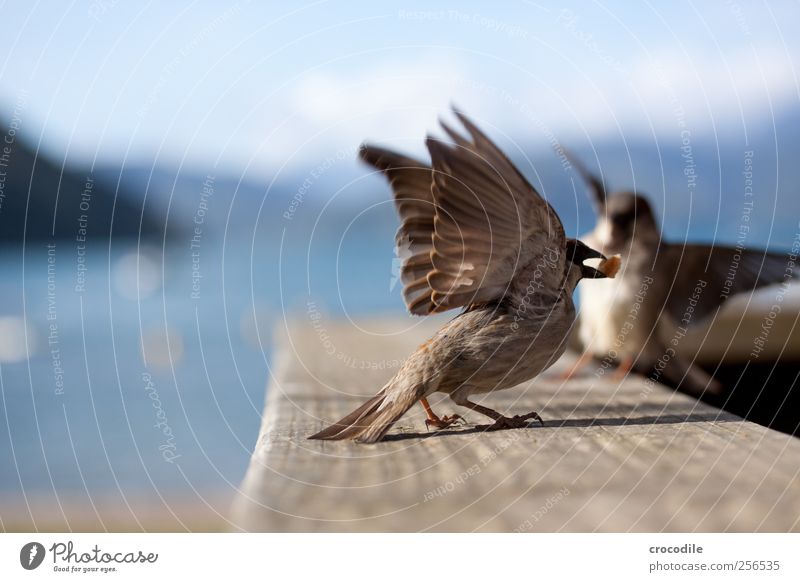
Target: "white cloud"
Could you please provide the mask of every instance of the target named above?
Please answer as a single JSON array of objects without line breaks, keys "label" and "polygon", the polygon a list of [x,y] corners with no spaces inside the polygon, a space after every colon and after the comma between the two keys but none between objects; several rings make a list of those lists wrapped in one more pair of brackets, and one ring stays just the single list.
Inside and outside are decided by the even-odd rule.
[{"label": "white cloud", "polygon": [[404,62],[349,73],[311,72],[282,94],[280,107],[273,110],[268,123],[275,132],[271,138],[262,144],[263,153],[271,165],[288,161],[294,155],[297,159],[288,163],[304,162],[329,155],[343,148],[355,148],[366,139],[391,140],[397,142],[408,140],[408,151],[421,151],[422,137],[434,126],[437,115],[447,110],[452,99],[460,94],[458,79],[463,76],[463,66],[452,60]]},{"label": "white cloud", "polygon": [[[780,113],[798,99],[796,81],[791,70],[792,60],[782,51],[762,48],[757,52],[748,47],[729,54],[723,59],[695,55],[691,58],[675,51],[664,51],[649,59],[638,59],[631,63],[628,83],[598,81],[598,88],[609,103],[608,107],[599,103],[593,112],[590,99],[584,99],[580,108],[575,108],[587,119],[615,116],[625,123],[626,131],[637,127],[644,132],[650,123],[657,131],[673,131],[677,128],[676,110],[681,109],[688,127],[700,130],[710,130],[713,124],[718,131],[738,127],[743,119],[751,126],[768,118],[771,106],[775,113]],[[600,126],[592,129],[602,130],[601,121]]]}]

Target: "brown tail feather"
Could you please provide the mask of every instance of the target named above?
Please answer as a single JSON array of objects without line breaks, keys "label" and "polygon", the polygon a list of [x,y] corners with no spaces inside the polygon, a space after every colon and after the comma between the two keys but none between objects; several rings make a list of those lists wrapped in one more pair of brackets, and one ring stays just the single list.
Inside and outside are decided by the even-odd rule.
[{"label": "brown tail feather", "polygon": [[388,431],[391,427],[424,393],[423,387],[413,390],[395,390],[389,385],[367,401],[355,410],[337,422],[317,433],[309,437],[309,439],[323,440],[341,440],[350,439],[366,443],[373,443],[379,441]]}]

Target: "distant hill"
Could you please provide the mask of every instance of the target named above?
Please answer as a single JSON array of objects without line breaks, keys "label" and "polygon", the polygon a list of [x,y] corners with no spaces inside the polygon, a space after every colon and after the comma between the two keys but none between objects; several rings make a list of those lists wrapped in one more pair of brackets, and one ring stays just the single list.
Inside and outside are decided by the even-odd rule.
[{"label": "distant hill", "polygon": [[142,213],[142,206],[133,193],[123,188],[117,196],[114,184],[76,168],[62,167],[42,153],[37,153],[11,130],[1,130],[0,135],[0,239],[6,243],[22,244],[23,240],[75,239],[79,236],[85,236],[92,240],[108,240],[113,225],[113,238],[161,237],[164,226],[149,212]]},{"label": "distant hill", "polygon": [[[792,113],[771,124],[749,127],[746,135],[730,127],[726,134],[697,131],[691,134],[691,151],[684,150],[679,131],[664,133],[656,139],[577,140],[561,143],[594,171],[601,167],[610,191],[635,189],[649,197],[663,224],[665,236],[672,240],[736,242],[745,212],[745,158],[751,155],[755,205],[749,212],[747,245],[787,249],[799,227],[800,193],[800,113]],[[303,244],[311,238],[331,236],[337,241],[344,230],[367,229],[378,231],[376,241],[392,241],[397,220],[391,208],[391,191],[386,181],[355,159],[346,159],[316,177],[314,173],[319,161],[309,163],[308,168],[271,176],[225,174],[225,169],[213,170],[169,165],[106,167],[95,172],[99,182],[124,185],[131,201],[147,200],[147,209],[172,231],[181,232],[176,242],[192,237],[196,219],[202,219],[203,236],[252,237],[262,243],[279,241],[284,232]],[[577,235],[589,232],[596,222],[583,181],[547,141],[531,134],[515,144],[500,143],[537,189],[556,207],[568,233]]]}]

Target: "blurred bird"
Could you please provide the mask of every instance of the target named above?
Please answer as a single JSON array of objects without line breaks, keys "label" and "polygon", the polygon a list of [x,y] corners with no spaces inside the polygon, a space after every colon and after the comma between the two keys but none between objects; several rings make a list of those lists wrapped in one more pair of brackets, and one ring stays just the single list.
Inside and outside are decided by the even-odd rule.
[{"label": "blurred bird", "polygon": [[609,196],[602,181],[571,156],[571,161],[587,182],[594,202],[598,220],[594,231],[581,238],[587,244],[606,253],[620,254],[624,265],[619,276],[613,281],[600,282],[580,294],[581,309],[577,327],[584,354],[566,376],[571,377],[592,358],[614,361],[618,366],[614,377],[620,378],[632,370],[682,388],[698,397],[705,392],[720,394],[722,385],[699,367],[677,353],[676,348],[689,328],[712,317],[728,297],[786,280],[791,276],[785,255],[718,245],[670,243],[661,238],[661,230],[651,207],[646,198],[634,192],[620,192]]},{"label": "blurred bird", "polygon": [[[470,396],[513,387],[541,373],[562,354],[576,314],[571,295],[580,279],[613,276],[618,266],[618,258],[609,259],[577,240],[566,238],[559,217],[509,160],[465,115],[454,111],[470,136],[461,135],[442,122],[442,127],[453,143],[447,143],[429,136],[426,141],[433,166],[378,147],[362,145],[361,159],[384,173],[390,181],[401,223],[395,239],[398,247],[408,250],[401,272],[404,299],[411,314],[425,315],[457,308],[464,309],[408,358],[401,369],[377,394],[347,416],[309,438],[334,440],[349,439],[370,443],[380,440],[397,420],[419,400],[428,414],[427,424],[443,429],[461,418],[457,415],[438,418],[429,407],[426,397],[435,392],[446,392],[456,404],[472,409],[494,420],[488,430],[524,427],[530,419],[542,420],[535,412],[511,418],[470,400]],[[583,263],[588,259],[603,259],[596,269]]]}]

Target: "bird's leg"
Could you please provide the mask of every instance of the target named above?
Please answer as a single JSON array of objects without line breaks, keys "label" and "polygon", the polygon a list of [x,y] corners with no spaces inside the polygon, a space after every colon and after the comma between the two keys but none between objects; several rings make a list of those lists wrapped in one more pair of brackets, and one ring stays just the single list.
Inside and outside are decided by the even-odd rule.
[{"label": "bird's leg", "polygon": [[533,419],[537,420],[544,427],[544,423],[540,416],[537,412],[533,412],[523,415],[519,415],[512,417],[507,417],[487,407],[472,402],[464,397],[460,397],[456,402],[458,404],[476,411],[494,420],[494,424],[486,426],[485,430],[489,431],[513,428],[523,428],[528,426],[528,420]]},{"label": "bird's leg", "polygon": [[440,418],[433,411],[425,396],[419,400],[426,413],[427,417],[425,424],[428,429],[432,426],[437,429],[441,429],[446,428],[454,424],[455,422],[463,420],[462,417],[456,414],[451,415]]},{"label": "bird's leg", "polygon": [[611,377],[612,381],[618,382],[623,380],[633,368],[634,360],[633,356],[628,355],[624,357],[615,370]]},{"label": "bird's leg", "polygon": [[580,373],[582,369],[586,367],[593,358],[593,354],[588,350],[583,352],[579,358],[575,361],[571,367],[560,375],[560,379],[563,381],[568,381],[573,379]]}]

